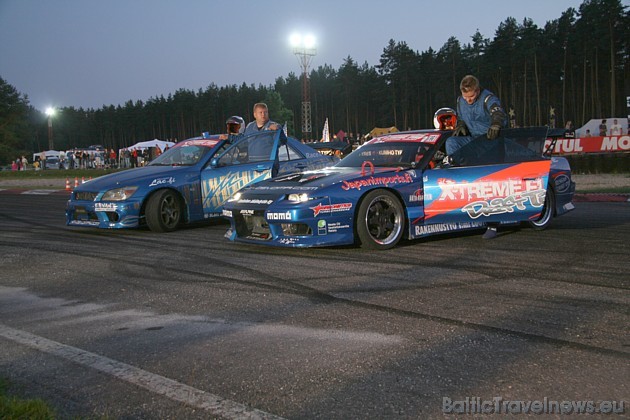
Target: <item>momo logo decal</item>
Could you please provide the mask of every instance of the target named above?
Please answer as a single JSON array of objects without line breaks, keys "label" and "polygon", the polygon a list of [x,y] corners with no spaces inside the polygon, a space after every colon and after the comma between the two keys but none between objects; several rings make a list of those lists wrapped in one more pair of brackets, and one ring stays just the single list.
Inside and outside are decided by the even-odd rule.
[{"label": "momo logo decal", "polygon": [[314,217],[317,217],[321,213],[330,213],[350,210],[352,207],[352,203],[341,203],[329,205],[323,205],[321,203],[314,207],[310,207],[314,213]]},{"label": "momo logo decal", "polygon": [[271,212],[266,214],[266,218],[269,220],[292,220],[292,218],[291,214],[289,211],[282,213],[273,213]]}]

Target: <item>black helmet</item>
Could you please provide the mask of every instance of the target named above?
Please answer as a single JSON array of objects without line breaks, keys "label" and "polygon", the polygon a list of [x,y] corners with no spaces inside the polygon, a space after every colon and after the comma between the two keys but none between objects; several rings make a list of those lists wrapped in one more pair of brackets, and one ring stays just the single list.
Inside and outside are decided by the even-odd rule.
[{"label": "black helmet", "polygon": [[456,125],[457,121],[457,116],[455,111],[451,108],[440,108],[435,112],[434,117],[434,128],[441,130],[447,130],[454,129]]},{"label": "black helmet", "polygon": [[239,134],[243,132],[245,127],[244,128],[245,123],[244,119],[242,117],[238,116],[231,116],[231,117],[227,119],[226,123],[227,127],[227,133],[230,134]]}]

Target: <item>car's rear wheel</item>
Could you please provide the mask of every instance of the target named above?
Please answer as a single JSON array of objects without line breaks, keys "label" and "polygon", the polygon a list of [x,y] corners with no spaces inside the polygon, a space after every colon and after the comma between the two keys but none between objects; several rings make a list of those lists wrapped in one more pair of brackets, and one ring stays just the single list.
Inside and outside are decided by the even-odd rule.
[{"label": "car's rear wheel", "polygon": [[403,207],[399,199],[390,191],[380,189],[369,192],[362,201],[357,214],[357,233],[362,247],[370,249],[389,249],[396,245],[401,239],[405,222]]},{"label": "car's rear wheel", "polygon": [[555,206],[555,195],[552,187],[548,186],[546,193],[545,200],[541,214],[538,219],[529,221],[529,225],[535,230],[542,230],[547,228],[551,223],[553,218]]},{"label": "car's rear wheel", "polygon": [[169,232],[177,229],[182,219],[182,208],[180,200],[176,193],[167,189],[162,189],[153,194],[149,199],[146,206],[145,213],[146,222],[150,230],[158,232]]}]

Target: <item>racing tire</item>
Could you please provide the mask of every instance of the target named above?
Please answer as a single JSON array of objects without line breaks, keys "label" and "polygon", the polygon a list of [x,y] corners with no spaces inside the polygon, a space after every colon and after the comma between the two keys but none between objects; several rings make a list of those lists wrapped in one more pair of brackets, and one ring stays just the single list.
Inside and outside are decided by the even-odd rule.
[{"label": "racing tire", "polygon": [[555,208],[555,194],[552,187],[549,185],[546,192],[544,204],[539,218],[528,222],[531,228],[538,231],[543,230],[550,226],[553,219]]},{"label": "racing tire", "polygon": [[182,219],[182,207],[180,199],[176,193],[167,189],[162,189],[151,195],[147,203],[145,211],[145,216],[146,222],[150,230],[156,232],[168,232],[175,231],[178,227]]},{"label": "racing tire", "polygon": [[359,207],[356,220],[357,232],[361,247],[368,249],[372,249],[385,250],[393,247],[399,242],[403,235],[405,220],[403,205],[395,194],[386,190],[381,189],[374,190],[366,194]]}]

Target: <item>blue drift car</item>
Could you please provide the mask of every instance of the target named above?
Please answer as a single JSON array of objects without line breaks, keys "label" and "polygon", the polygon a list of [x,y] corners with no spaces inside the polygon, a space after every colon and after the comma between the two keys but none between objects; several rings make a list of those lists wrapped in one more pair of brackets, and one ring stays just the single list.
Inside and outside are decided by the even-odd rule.
[{"label": "blue drift car", "polygon": [[572,199],[575,187],[568,162],[563,158],[544,156],[543,149],[548,129],[542,128],[503,130],[501,137],[491,142],[484,136],[469,143],[483,142],[484,155],[480,156],[469,155],[466,166],[452,166],[443,162],[444,143],[452,131],[426,130],[391,134],[373,139],[333,166],[325,169],[282,176],[247,187],[228,200],[223,209],[223,215],[229,218],[231,226],[225,236],[234,241],[280,246],[301,247],[358,244],[366,248],[385,249],[395,246],[402,238],[413,239],[441,233],[483,228],[490,222],[507,225],[525,222],[535,229],[545,229],[554,217],[573,209]]},{"label": "blue drift car", "polygon": [[320,168],[333,164],[337,160],[322,154],[277,130],[261,132],[246,136],[237,136],[221,141],[218,136],[192,138],[178,143],[146,166],[103,176],[84,183],[74,190],[66,207],[66,224],[72,226],[107,228],[135,228],[145,224],[153,231],[162,232],[173,231],[183,224],[221,216],[223,203],[238,190],[248,185],[271,177]]}]

